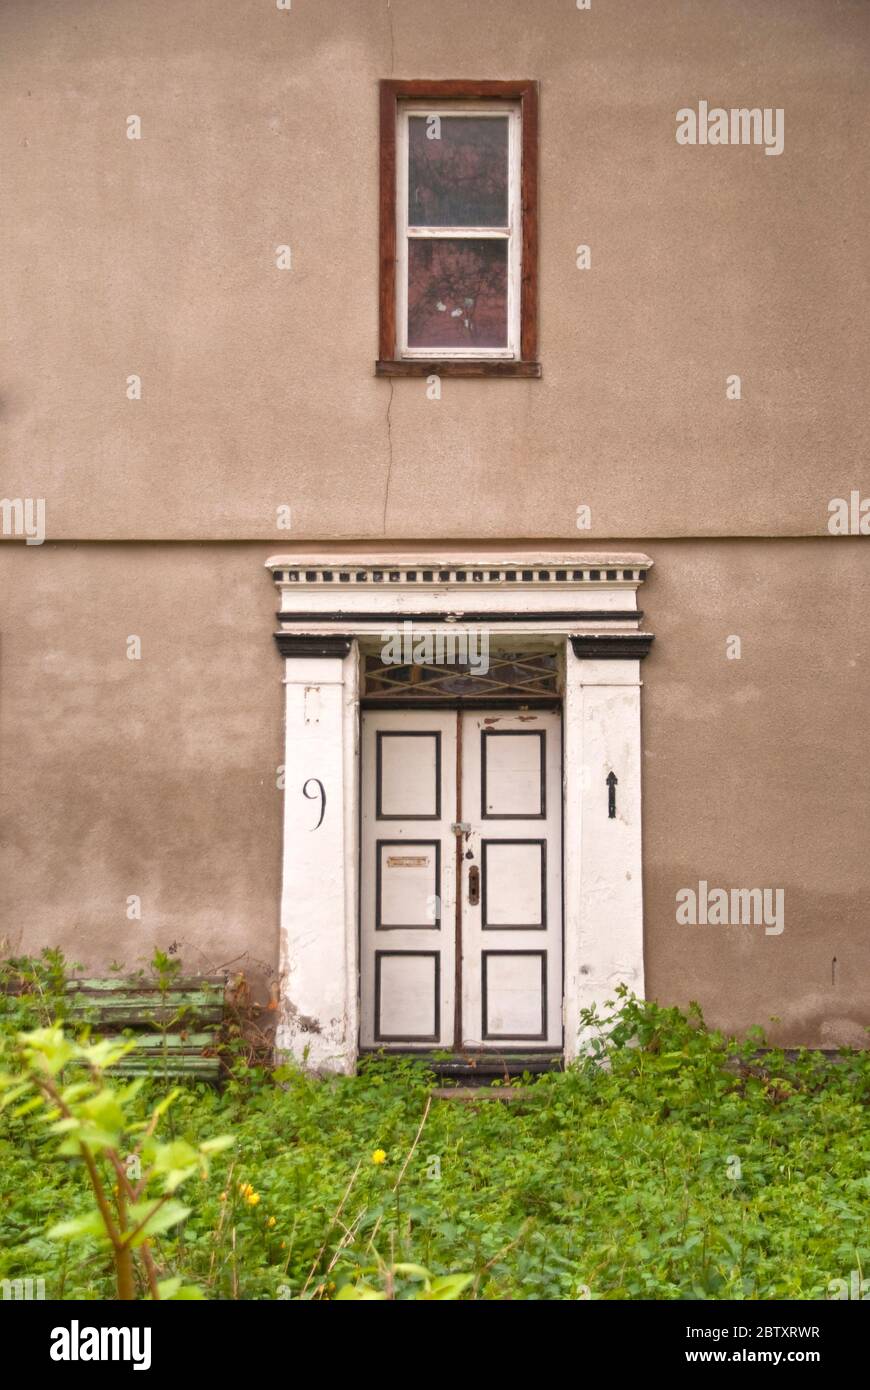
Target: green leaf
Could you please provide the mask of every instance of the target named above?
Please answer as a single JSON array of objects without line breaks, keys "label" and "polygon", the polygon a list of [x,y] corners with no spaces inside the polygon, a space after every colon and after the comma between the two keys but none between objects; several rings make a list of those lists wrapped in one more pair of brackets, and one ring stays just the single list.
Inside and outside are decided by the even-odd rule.
[{"label": "green leaf", "polygon": [[0,1111],[5,1109],[21,1096],[32,1090],[32,1083],[28,1081],[26,1082],[17,1084],[7,1091],[0,1102]]},{"label": "green leaf", "polygon": [[48,1237],[53,1240],[70,1239],[86,1236],[91,1236],[107,1238],[107,1234],[100,1212],[96,1210],[83,1215],[63,1221],[51,1227],[47,1233]]},{"label": "green leaf", "polygon": [[434,1279],[428,1291],[422,1296],[427,1299],[440,1300],[457,1300],[473,1281],[474,1276],[470,1274],[451,1274]]},{"label": "green leaf", "polygon": [[347,1284],[336,1294],[335,1301],[387,1301],[387,1294],[364,1283],[355,1284]]},{"label": "green leaf", "polygon": [[152,1112],[152,1118],[159,1118],[168,1110],[175,1100],[181,1093],[181,1088],[176,1087],[167,1094],[157,1105]]},{"label": "green leaf", "polygon": [[16,1108],[12,1113],[14,1118],[19,1118],[40,1108],[44,1105],[44,1099],[41,1095],[37,1095]]},{"label": "green leaf", "polygon": [[26,1061],[37,1071],[45,1072],[52,1076],[60,1072],[66,1064],[81,1053],[77,1045],[65,1039],[63,1029],[57,1026],[19,1033],[19,1039]]},{"label": "green leaf", "polygon": [[69,1106],[77,1102],[85,1095],[93,1094],[95,1089],[93,1081],[80,1081],[71,1084],[61,1090],[61,1096],[65,1103]]},{"label": "green leaf", "polygon": [[128,1208],[128,1219],[131,1227],[137,1227],[144,1223],[134,1236],[125,1238],[125,1242],[134,1248],[142,1244],[146,1239],[169,1229],[183,1221],[189,1216],[191,1208],[174,1201],[161,1202],[155,1201],[147,1201],[138,1203]]},{"label": "green leaf", "polygon": [[53,1122],[48,1126],[49,1132],[58,1135],[69,1133],[78,1130],[81,1126],[81,1119],[71,1116],[69,1117],[64,1117]]},{"label": "green leaf", "polygon": [[93,1044],[78,1049],[79,1058],[95,1070],[102,1071],[120,1061],[136,1047],[135,1040],[121,1043],[111,1039],[103,1039]]},{"label": "green leaf", "polygon": [[184,1140],[179,1140],[159,1145],[154,1152],[151,1166],[155,1175],[166,1174],[163,1188],[164,1192],[173,1192],[189,1177],[200,1170],[201,1159],[196,1150]]},{"label": "green leaf", "polygon": [[432,1277],[430,1271],[421,1265],[406,1263],[398,1263],[393,1266],[394,1272],[410,1278],[429,1280]]},{"label": "green leaf", "polygon": [[236,1141],[234,1136],[224,1135],[204,1141],[199,1145],[200,1152],[209,1155],[222,1151],[234,1145]]},{"label": "green leaf", "polygon": [[175,1277],[158,1282],[157,1288],[161,1301],[203,1301],[205,1296],[201,1289],[194,1285],[183,1285],[180,1277]]}]

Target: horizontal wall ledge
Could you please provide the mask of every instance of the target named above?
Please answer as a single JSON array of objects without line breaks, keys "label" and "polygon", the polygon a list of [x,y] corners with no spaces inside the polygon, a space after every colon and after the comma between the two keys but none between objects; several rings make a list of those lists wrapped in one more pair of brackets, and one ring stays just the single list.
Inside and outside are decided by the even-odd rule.
[{"label": "horizontal wall ledge", "polygon": [[506,377],[539,379],[542,375],[541,363],[531,362],[492,360],[479,360],[475,361],[455,359],[442,361],[398,360],[378,360],[375,365],[375,375],[379,377],[425,377],[436,375],[442,378],[502,378]]},{"label": "horizontal wall ledge", "polygon": [[385,623],[395,626],[398,621],[422,624],[431,623],[442,625],[451,622],[461,625],[475,624],[512,623],[527,621],[542,623],[553,622],[569,623],[630,622],[636,624],[643,618],[643,610],[584,610],[530,612],[525,610],[486,611],[470,610],[459,612],[389,610],[366,612],[351,609],[330,611],[298,611],[293,609],[277,612],[276,617],[281,623],[332,623],[375,624],[382,628]]}]

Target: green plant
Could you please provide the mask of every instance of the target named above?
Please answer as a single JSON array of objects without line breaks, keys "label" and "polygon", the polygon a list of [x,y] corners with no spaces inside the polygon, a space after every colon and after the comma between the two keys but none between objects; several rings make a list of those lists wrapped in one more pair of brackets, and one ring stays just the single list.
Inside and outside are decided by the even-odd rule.
[{"label": "green plant", "polygon": [[[758,1032],[736,1041],[706,1027],[699,1009],[666,1008],[619,993],[587,1026],[590,1054],[561,1073],[525,1078],[520,1099],[464,1103],[435,1097],[436,1079],[420,1059],[365,1058],[355,1076],[317,1077],[289,1064],[273,1071],[237,1064],[222,1090],[187,1082],[174,1097],[171,1112],[179,1138],[196,1150],[202,1137],[234,1133],[240,1159],[218,1153],[187,1218],[154,1237],[159,1279],[181,1278],[214,1299],[354,1299],[345,1287],[363,1284],[401,1300],[425,1293],[425,1280],[397,1269],[417,1265],[434,1281],[460,1270],[473,1277],[458,1296],[465,1300],[608,1299],[814,1300],[827,1298],[830,1281],[870,1268],[870,1198],[866,1114],[870,1091],[870,1051],[844,1052],[837,1057],[765,1048]],[[83,1236],[76,1261],[67,1258],[68,1244],[45,1236],[50,1226],[93,1205],[85,1164],[56,1157],[55,1137],[12,1104],[0,1116],[0,1277],[44,1276],[49,1298],[109,1298],[117,1290],[110,1247]],[[130,1122],[146,1126],[167,1088],[150,1081],[124,1104]],[[0,1049],[16,1047],[11,1016],[0,1013]],[[163,1195],[157,1178],[145,1196]]]},{"label": "green plant", "polygon": [[0,1022],[8,1030],[26,1026],[37,1021],[47,1024],[65,1015],[65,983],[68,970],[80,968],[76,966],[70,967],[60,949],[44,948],[38,958],[26,957],[13,957],[0,962]]},{"label": "green plant", "polygon": [[118,1299],[129,1300],[136,1298],[135,1259],[140,1258],[151,1297],[201,1297],[198,1290],[175,1279],[160,1283],[150,1247],[153,1238],[184,1221],[192,1210],[174,1199],[179,1187],[198,1172],[206,1176],[210,1156],[234,1143],[229,1135],[202,1141],[196,1148],[182,1139],[160,1144],[155,1136],[158,1122],[180,1092],[174,1090],[154,1107],[148,1120],[133,1120],[127,1111],[143,1086],[141,1079],[121,1087],[106,1083],[103,1072],[124,1056],[132,1045],[102,1041],[86,1045],[69,1040],[58,1025],[19,1034],[14,1071],[0,1074],[1,1109],[14,1105],[13,1117],[37,1116],[55,1139],[57,1154],[80,1159],[87,1173],[93,1202],[89,1210],[55,1223],[47,1234],[54,1240],[89,1237],[108,1243],[112,1251]]},{"label": "green plant", "polygon": [[163,1065],[163,1079],[168,1082],[169,1074],[169,1036],[173,1030],[184,1023],[187,1012],[186,1006],[182,1005],[172,1013],[169,1009],[169,995],[176,985],[182,969],[181,958],[172,956],[156,947],[148,966],[156,980],[161,1006],[152,1024],[161,1035],[160,1053]]},{"label": "green plant", "polygon": [[[399,1263],[388,1266],[378,1263],[361,1271],[361,1277],[344,1285],[336,1295],[336,1301],[428,1300],[455,1301],[473,1283],[474,1275],[462,1273],[434,1277],[425,1267],[415,1264]],[[383,1287],[378,1288],[365,1277],[373,1274],[379,1276]]]}]

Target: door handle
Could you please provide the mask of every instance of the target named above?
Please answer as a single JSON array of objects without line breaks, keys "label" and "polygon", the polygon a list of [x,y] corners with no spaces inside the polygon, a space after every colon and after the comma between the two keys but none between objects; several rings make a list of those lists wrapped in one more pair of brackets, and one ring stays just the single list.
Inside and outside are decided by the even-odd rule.
[{"label": "door handle", "polygon": [[479,904],[480,900],[480,870],[479,866],[475,865],[469,869],[468,886],[468,901],[469,905],[475,906]]}]

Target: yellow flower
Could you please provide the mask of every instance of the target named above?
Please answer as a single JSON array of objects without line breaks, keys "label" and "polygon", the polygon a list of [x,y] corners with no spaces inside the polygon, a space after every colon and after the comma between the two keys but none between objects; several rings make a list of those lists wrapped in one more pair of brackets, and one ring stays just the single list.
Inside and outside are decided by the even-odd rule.
[{"label": "yellow flower", "polygon": [[246,1195],[246,1200],[249,1205],[254,1206],[260,1202],[260,1195],[252,1191]]},{"label": "yellow flower", "polygon": [[374,1151],[372,1155],[372,1162],[377,1165],[381,1165],[385,1163],[387,1158],[387,1154],[384,1150],[379,1148]]},{"label": "yellow flower", "polygon": [[220,1196],[219,1200],[223,1202],[227,1200],[227,1195],[226,1191],[225,1191],[220,1194]]},{"label": "yellow flower", "polygon": [[270,1216],[267,1221],[267,1226],[271,1228],[276,1225],[276,1216]]}]

